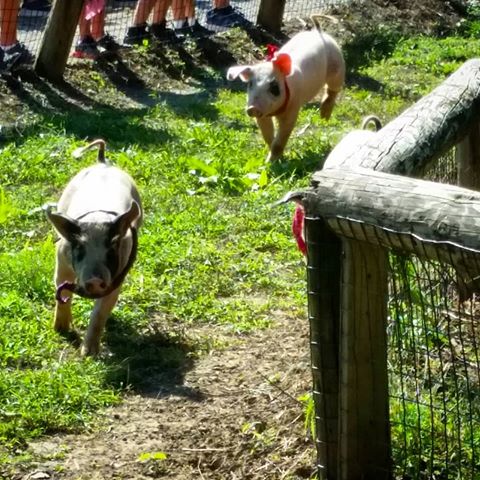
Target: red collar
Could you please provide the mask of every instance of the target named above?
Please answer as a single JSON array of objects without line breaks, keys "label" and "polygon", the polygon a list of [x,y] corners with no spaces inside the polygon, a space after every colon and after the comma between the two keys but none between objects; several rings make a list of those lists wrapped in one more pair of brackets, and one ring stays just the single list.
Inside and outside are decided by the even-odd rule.
[{"label": "red collar", "polygon": [[289,102],[290,96],[290,91],[286,80],[286,78],[284,82],[285,94],[285,99],[282,105],[275,111],[274,112],[267,115],[269,117],[276,116],[281,114],[285,112],[286,109]]}]

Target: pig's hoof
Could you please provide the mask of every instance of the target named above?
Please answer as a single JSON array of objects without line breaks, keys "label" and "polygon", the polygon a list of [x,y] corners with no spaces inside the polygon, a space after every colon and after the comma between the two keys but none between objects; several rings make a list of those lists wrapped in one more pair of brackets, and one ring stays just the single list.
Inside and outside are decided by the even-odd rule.
[{"label": "pig's hoof", "polygon": [[81,354],[83,357],[90,356],[97,356],[99,352],[100,348],[100,345],[95,343],[84,343],[81,348]]}]

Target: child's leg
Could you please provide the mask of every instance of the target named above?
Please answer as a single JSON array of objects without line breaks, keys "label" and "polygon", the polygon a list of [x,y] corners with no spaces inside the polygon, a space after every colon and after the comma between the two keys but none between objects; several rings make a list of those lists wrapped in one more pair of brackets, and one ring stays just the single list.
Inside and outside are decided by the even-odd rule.
[{"label": "child's leg", "polygon": [[173,21],[175,29],[177,29],[182,28],[186,17],[185,15],[185,11],[184,0],[172,0],[172,9]]},{"label": "child's leg", "polygon": [[105,34],[104,26],[105,26],[106,9],[104,8],[101,12],[94,16],[90,21],[90,28],[91,36],[96,40],[102,38]]},{"label": "child's leg", "polygon": [[139,0],[136,7],[134,14],[133,22],[133,26],[139,26],[147,23],[148,18],[156,1],[157,0]]},{"label": "child's leg", "polygon": [[173,1],[171,0],[156,0],[153,9],[153,13],[152,24],[162,24],[165,22],[168,9]]},{"label": "child's leg", "polygon": [[0,0],[0,46],[7,47],[13,45],[17,42],[17,25],[20,0]]}]

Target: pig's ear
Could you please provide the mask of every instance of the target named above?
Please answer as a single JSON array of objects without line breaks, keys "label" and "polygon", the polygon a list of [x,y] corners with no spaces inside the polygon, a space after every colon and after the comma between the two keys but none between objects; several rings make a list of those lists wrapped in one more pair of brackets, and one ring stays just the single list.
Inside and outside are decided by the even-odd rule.
[{"label": "pig's ear", "polygon": [[237,78],[238,76],[244,82],[248,82],[252,76],[253,72],[252,68],[249,66],[233,66],[235,67],[230,67],[227,72],[227,79],[231,81]]},{"label": "pig's ear", "polygon": [[280,53],[276,55],[275,56],[272,60],[273,65],[278,68],[283,75],[287,76],[291,73],[292,63],[290,55],[286,53]]},{"label": "pig's ear", "polygon": [[116,217],[111,228],[111,233],[112,237],[118,236],[123,237],[126,233],[132,224],[140,215],[140,206],[136,201],[132,201],[130,208],[127,212],[121,214]]},{"label": "pig's ear", "polygon": [[59,234],[61,236],[68,241],[71,242],[81,233],[81,228],[76,220],[72,219],[67,216],[60,213],[54,213],[46,210],[46,215],[48,219],[52,224],[56,230]]}]

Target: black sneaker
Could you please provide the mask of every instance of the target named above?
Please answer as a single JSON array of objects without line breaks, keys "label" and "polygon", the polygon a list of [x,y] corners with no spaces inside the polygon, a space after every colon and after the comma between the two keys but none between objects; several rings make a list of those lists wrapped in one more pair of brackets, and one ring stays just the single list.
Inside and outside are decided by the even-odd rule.
[{"label": "black sneaker", "polygon": [[114,38],[114,37],[107,33],[102,37],[96,41],[98,47],[100,47],[107,51],[112,53],[116,52],[120,49],[120,45],[118,44]]},{"label": "black sneaker", "polygon": [[187,19],[185,19],[181,27],[177,28],[174,28],[174,33],[178,41],[183,41],[185,38],[190,32],[190,27],[189,27]]},{"label": "black sneaker", "polygon": [[214,8],[208,11],[206,15],[207,23],[218,26],[229,27],[239,26],[246,25],[250,23],[243,15],[241,12],[235,9],[230,5],[223,8]]},{"label": "black sneaker", "polygon": [[158,41],[162,41],[171,42],[179,40],[175,33],[171,28],[167,28],[166,21],[150,25],[149,30],[154,39]]},{"label": "black sneaker", "polygon": [[47,0],[24,0],[21,8],[18,14],[25,17],[43,17],[48,16],[51,9],[51,2]]},{"label": "black sneaker", "polygon": [[75,58],[79,58],[86,59],[95,60],[99,57],[100,53],[97,47],[97,43],[91,36],[87,36],[79,41],[76,45],[74,51],[71,55]]},{"label": "black sneaker", "polygon": [[3,62],[7,70],[11,70],[21,65],[33,63],[34,57],[27,49],[23,43],[17,42],[12,46],[7,48],[3,48]]},{"label": "black sneaker", "polygon": [[150,38],[150,34],[147,30],[147,23],[140,25],[136,26],[132,26],[128,28],[127,33],[124,38],[124,44],[129,45],[142,45],[143,41]]},{"label": "black sneaker", "polygon": [[196,38],[203,37],[210,35],[213,33],[212,31],[203,26],[196,20],[194,24],[193,25],[188,27],[186,31],[187,35],[191,35],[191,36]]}]

